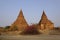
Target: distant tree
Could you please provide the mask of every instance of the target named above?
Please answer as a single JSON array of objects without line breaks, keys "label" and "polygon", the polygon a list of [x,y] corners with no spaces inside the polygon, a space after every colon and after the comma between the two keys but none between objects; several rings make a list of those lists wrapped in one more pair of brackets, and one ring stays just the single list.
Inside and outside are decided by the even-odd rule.
[{"label": "distant tree", "polygon": [[5,29],[9,29],[10,27],[11,26],[6,26]]},{"label": "distant tree", "polygon": [[3,28],[3,32],[5,32],[9,30],[10,26],[6,26]]}]

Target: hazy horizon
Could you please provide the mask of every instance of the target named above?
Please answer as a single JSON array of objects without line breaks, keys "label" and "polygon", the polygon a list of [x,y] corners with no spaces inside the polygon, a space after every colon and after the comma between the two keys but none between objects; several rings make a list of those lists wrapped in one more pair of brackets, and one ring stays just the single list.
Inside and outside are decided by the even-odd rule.
[{"label": "hazy horizon", "polygon": [[60,26],[60,18],[59,20],[60,14],[60,0],[0,0],[0,27],[3,26],[7,26],[12,24],[16,19],[20,11],[21,8],[23,12],[25,18],[28,23],[28,24],[32,24],[30,23],[34,24],[39,22],[41,18],[43,10],[44,10],[49,20],[51,20],[54,24],[56,26]]}]

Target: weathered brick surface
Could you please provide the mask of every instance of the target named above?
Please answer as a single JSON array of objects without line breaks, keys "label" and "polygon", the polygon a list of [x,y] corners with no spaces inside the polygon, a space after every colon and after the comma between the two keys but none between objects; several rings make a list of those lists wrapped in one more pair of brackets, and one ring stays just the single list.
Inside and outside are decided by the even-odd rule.
[{"label": "weathered brick surface", "polygon": [[10,30],[14,30],[14,26],[15,27],[19,30],[21,30],[25,29],[28,25],[23,15],[23,13],[21,9],[19,13],[19,14],[16,20],[15,22],[14,20],[14,22],[11,26]]},{"label": "weathered brick surface", "polygon": [[54,28],[54,24],[48,19],[44,11],[43,12],[43,13],[41,17],[41,21],[40,19],[38,26],[39,25],[38,29],[39,27],[41,30],[48,29],[53,29]]}]

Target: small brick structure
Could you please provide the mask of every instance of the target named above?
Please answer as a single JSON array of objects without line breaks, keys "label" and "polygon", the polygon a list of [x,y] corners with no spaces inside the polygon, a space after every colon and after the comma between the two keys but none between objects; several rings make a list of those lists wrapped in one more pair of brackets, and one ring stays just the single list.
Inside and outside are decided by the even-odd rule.
[{"label": "small brick structure", "polygon": [[41,17],[41,19],[38,24],[38,28],[42,30],[47,29],[54,29],[54,23],[49,20],[46,15],[44,11],[43,12],[43,13]]},{"label": "small brick structure", "polygon": [[25,29],[28,25],[23,15],[23,13],[21,9],[19,13],[19,14],[16,20],[15,22],[14,20],[14,22],[11,26],[9,30],[13,30],[12,31],[16,29],[16,27],[18,31],[19,30],[20,31]]}]

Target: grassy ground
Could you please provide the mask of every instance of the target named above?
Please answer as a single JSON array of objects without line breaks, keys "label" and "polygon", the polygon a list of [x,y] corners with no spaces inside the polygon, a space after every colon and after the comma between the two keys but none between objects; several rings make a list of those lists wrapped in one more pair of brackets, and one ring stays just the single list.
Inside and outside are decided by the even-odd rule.
[{"label": "grassy ground", "polygon": [[60,35],[44,35],[40,34],[42,35],[17,35],[13,36],[3,35],[0,36],[0,40],[60,40]]}]

